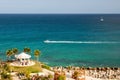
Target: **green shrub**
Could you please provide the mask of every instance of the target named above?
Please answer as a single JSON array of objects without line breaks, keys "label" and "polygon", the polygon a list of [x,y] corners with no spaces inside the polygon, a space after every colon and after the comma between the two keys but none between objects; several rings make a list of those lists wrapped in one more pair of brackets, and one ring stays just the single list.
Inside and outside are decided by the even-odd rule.
[{"label": "green shrub", "polygon": [[43,64],[42,67],[43,68],[50,70],[50,66],[49,66],[45,64]]},{"label": "green shrub", "polygon": [[9,74],[6,73],[8,72],[4,71],[1,73],[1,76],[2,80],[7,80],[7,79],[11,80],[11,75]]},{"label": "green shrub", "polygon": [[58,80],[66,80],[66,79],[65,75],[60,75],[58,78]]}]

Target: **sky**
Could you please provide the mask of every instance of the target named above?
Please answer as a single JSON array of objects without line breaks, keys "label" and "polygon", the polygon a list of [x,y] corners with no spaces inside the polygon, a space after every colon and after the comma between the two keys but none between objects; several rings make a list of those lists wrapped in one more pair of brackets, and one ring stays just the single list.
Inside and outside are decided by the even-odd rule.
[{"label": "sky", "polygon": [[20,13],[18,14],[23,13],[23,14],[28,13],[35,14],[39,14],[43,13],[41,14],[47,13],[45,14],[54,13],[74,13],[76,14],[83,13],[81,14],[86,13],[115,13],[120,14],[120,0],[0,0],[0,14],[7,13]]}]

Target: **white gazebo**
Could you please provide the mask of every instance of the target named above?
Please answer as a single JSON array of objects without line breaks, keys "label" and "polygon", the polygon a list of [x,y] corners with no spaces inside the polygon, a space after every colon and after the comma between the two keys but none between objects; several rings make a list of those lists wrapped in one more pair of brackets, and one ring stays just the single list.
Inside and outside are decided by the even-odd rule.
[{"label": "white gazebo", "polygon": [[15,55],[15,57],[20,63],[20,64],[24,65],[28,65],[30,62],[31,55],[27,54],[24,52],[21,53],[17,55]]},{"label": "white gazebo", "polygon": [[30,60],[31,56],[32,55],[27,54],[24,52],[21,53],[17,55],[15,55],[16,61],[12,62],[11,65],[14,66],[22,66],[20,67],[27,66],[31,66],[35,64],[35,62]]},{"label": "white gazebo", "polygon": [[23,67],[24,66],[31,66],[35,64],[35,62],[30,60],[31,56],[32,55],[27,54],[24,52],[21,53],[17,55],[15,55],[16,61],[13,62],[9,65],[15,66],[19,66]]}]

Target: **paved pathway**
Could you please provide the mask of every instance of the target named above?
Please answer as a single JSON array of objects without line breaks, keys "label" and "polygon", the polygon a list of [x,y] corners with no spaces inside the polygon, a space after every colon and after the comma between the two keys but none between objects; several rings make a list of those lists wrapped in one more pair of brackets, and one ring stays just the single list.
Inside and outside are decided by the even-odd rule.
[{"label": "paved pathway", "polygon": [[14,80],[20,80],[18,76],[16,75],[15,75],[11,78]]}]

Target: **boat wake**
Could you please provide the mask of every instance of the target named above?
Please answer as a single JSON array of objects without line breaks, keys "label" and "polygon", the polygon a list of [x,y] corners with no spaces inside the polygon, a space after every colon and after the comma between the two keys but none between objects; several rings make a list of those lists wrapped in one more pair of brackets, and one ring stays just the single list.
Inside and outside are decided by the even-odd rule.
[{"label": "boat wake", "polygon": [[82,44],[107,44],[116,43],[120,43],[120,42],[107,41],[57,41],[45,40],[44,43],[66,43],[73,44],[71,43]]}]

